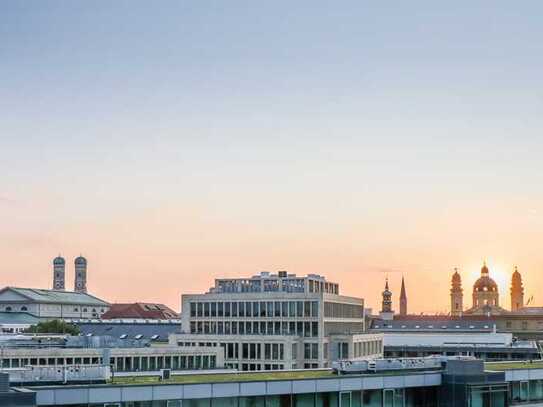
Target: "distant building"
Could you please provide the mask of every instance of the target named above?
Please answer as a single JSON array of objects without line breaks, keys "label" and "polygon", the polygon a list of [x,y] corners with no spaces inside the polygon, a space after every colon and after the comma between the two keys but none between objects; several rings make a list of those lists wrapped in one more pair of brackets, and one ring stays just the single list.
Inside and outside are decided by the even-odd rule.
[{"label": "distant building", "polygon": [[330,362],[339,358],[377,356],[383,351],[380,335],[370,335],[365,332],[364,302],[362,298],[340,296],[338,284],[327,281],[324,277],[312,274],[302,277],[282,271],[276,274],[265,272],[249,278],[229,279],[218,279],[208,293],[182,296],[182,320],[183,334],[171,335],[171,341],[182,346],[221,346],[225,348],[225,366],[244,370],[267,370],[301,368],[314,368],[330,366]]},{"label": "distant building", "polygon": [[404,315],[403,316],[407,315],[407,296],[406,291],[404,278],[402,276],[402,279],[400,297],[399,304],[400,302],[400,315]]},{"label": "distant building", "polygon": [[100,318],[109,308],[109,304],[102,300],[89,294],[81,292],[71,292],[60,290],[51,290],[13,287],[6,287],[0,290],[0,312],[24,312],[37,317],[53,319],[58,318],[62,319],[69,318]]},{"label": "distant building", "polygon": [[127,319],[131,318],[163,320],[178,319],[180,318],[179,314],[163,304],[135,302],[137,303],[121,303],[111,304],[110,309],[102,315],[102,319]]},{"label": "distant building", "polygon": [[451,298],[451,316],[456,317],[462,315],[463,311],[463,293],[462,282],[461,277],[456,268],[455,272],[452,277],[450,294]]},{"label": "distant building", "polygon": [[53,290],[65,290],[65,259],[59,255],[53,261]]},{"label": "distant building", "polygon": [[27,312],[0,312],[0,333],[19,333],[23,332],[30,327],[40,322],[40,318],[30,314]]},{"label": "distant building", "polygon": [[74,291],[78,292],[87,293],[87,261],[84,257],[80,256],[75,259],[74,264],[75,268]]},{"label": "distant building", "polygon": [[392,293],[389,288],[388,277],[385,284],[385,289],[382,294],[382,305],[380,313],[380,317],[385,320],[390,320],[394,318],[394,312],[392,308]]}]

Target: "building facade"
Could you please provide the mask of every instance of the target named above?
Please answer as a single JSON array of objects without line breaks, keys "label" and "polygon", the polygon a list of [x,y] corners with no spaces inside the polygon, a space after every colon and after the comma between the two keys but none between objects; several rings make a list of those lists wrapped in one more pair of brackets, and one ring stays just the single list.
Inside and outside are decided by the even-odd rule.
[{"label": "building facade", "polygon": [[[363,299],[339,295],[339,285],[326,281],[323,277],[316,275],[301,277],[283,272],[277,274],[265,273],[246,279],[218,279],[208,293],[196,295],[182,295],[181,317],[184,334],[175,335],[175,343],[218,343],[226,347],[226,365],[243,370],[257,370],[276,367],[280,369],[325,367],[329,365],[334,345],[334,335],[360,335],[365,333],[364,304]],[[374,356],[382,351],[381,339],[371,335],[367,340],[376,341]],[[246,346],[246,352],[242,349],[236,350],[236,342]],[[274,349],[284,357],[277,359],[273,357]],[[272,353],[272,363],[267,357],[268,347]]]},{"label": "building facade", "polygon": [[51,290],[13,287],[5,287],[0,292],[0,312],[23,312],[37,317],[50,319],[57,318],[63,319],[70,318],[100,318],[109,308],[109,304],[98,298],[83,292],[72,292],[60,290]]}]

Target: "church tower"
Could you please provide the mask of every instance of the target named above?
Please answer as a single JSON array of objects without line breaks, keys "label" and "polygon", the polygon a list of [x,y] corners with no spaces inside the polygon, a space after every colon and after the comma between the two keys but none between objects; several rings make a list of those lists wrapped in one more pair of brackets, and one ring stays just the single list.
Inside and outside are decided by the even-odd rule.
[{"label": "church tower", "polygon": [[65,259],[59,255],[53,261],[53,290],[65,290]]},{"label": "church tower", "polygon": [[452,277],[451,292],[451,316],[457,317],[462,315],[463,309],[463,293],[461,277],[456,268],[455,272]]},{"label": "church tower", "polygon": [[392,309],[392,293],[389,289],[388,278],[386,280],[385,289],[382,294],[383,299],[382,302],[382,309],[380,313],[380,315],[381,319],[386,320],[392,320],[394,316],[394,312]]},{"label": "church tower", "polygon": [[524,290],[523,286],[522,277],[518,270],[516,266],[514,272],[512,276],[511,287],[511,311],[518,311],[524,307]]},{"label": "church tower", "polygon": [[80,292],[87,293],[87,261],[84,257],[80,256],[74,260],[75,266],[75,271],[74,292]]},{"label": "church tower", "polygon": [[402,280],[400,297],[399,301],[400,305],[400,315],[404,316],[407,315],[407,298],[404,279],[402,276]]}]

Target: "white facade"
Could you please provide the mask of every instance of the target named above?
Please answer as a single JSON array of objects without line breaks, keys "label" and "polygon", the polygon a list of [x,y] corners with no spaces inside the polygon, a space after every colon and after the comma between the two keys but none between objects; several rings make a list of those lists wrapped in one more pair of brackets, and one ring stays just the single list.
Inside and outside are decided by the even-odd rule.
[{"label": "white facade", "polygon": [[110,308],[108,303],[85,293],[77,293],[60,290],[49,290],[8,287],[0,290],[0,312],[25,312],[38,317],[47,318],[70,318],[74,319],[85,318],[85,319],[98,318]]},{"label": "white facade", "polygon": [[[182,296],[181,318],[184,334],[173,335],[175,343],[207,343],[211,346],[229,347],[229,343],[249,344],[249,358],[238,351],[237,356],[228,357],[233,354],[226,349],[226,365],[243,370],[256,370],[328,367],[331,359],[332,335],[365,335],[364,299],[339,295],[339,285],[327,282],[322,276],[310,275],[302,278],[281,271],[277,276],[266,273],[247,279],[217,279],[214,287],[206,294]],[[275,340],[282,344],[284,357],[279,360],[267,359],[264,347]],[[371,349],[379,349],[382,355],[382,341],[379,335],[372,335],[368,337],[377,342]],[[259,344],[255,351],[251,356],[251,344]]]}]

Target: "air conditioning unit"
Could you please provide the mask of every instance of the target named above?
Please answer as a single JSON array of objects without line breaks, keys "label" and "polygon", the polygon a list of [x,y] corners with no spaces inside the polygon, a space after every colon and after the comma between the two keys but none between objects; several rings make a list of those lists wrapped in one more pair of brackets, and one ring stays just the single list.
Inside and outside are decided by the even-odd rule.
[{"label": "air conditioning unit", "polygon": [[160,373],[160,380],[164,381],[165,380],[169,380],[171,376],[171,369],[161,369]]}]

